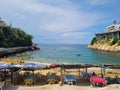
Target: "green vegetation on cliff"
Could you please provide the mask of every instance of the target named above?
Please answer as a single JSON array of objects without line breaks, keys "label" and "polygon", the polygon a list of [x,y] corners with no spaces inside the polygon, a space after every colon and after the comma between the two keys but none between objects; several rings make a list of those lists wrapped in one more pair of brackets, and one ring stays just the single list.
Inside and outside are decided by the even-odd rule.
[{"label": "green vegetation on cliff", "polygon": [[113,38],[112,42],[110,44],[111,46],[119,42],[117,41],[119,40],[116,36],[115,38]]},{"label": "green vegetation on cliff", "polygon": [[32,44],[32,36],[28,34],[25,33],[25,32],[18,28],[13,28],[9,26],[5,26],[7,27],[2,27],[4,28],[0,29],[0,47],[8,47],[6,48],[11,47],[16,47],[27,46],[31,46]]},{"label": "green vegetation on cliff", "polygon": [[94,37],[91,42],[91,46],[92,45],[97,42],[97,38]]},{"label": "green vegetation on cliff", "polygon": [[117,44],[119,47],[120,45],[120,39],[119,39],[116,37],[115,37],[112,39],[107,38],[103,39],[104,38],[98,38],[94,37],[91,41],[90,45],[91,43],[91,45],[98,44],[106,44],[111,46]]}]

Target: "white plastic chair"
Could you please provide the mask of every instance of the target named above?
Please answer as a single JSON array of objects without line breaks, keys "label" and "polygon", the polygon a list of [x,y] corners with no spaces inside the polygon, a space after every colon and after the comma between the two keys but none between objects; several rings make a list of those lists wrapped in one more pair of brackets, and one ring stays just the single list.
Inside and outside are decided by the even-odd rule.
[{"label": "white plastic chair", "polygon": [[0,89],[2,90],[4,85],[4,82],[0,82]]}]

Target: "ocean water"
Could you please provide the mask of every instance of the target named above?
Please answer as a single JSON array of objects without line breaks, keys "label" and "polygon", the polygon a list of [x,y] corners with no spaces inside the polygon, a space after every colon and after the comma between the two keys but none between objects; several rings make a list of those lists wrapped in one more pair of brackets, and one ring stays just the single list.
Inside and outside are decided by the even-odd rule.
[{"label": "ocean water", "polygon": [[[35,51],[27,53],[32,57],[32,61],[40,62],[51,63],[58,63],[65,64],[63,63],[79,64],[120,64],[120,55],[118,54],[107,52],[100,51],[89,49],[88,50],[87,45],[51,45],[46,44],[42,45],[39,45],[40,49],[39,51]],[[78,55],[79,54],[81,55]]]}]

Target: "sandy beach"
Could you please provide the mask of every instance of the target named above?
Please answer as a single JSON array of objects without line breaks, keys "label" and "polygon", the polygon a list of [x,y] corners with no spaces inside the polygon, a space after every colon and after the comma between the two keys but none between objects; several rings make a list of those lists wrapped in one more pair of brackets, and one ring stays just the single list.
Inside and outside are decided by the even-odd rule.
[{"label": "sandy beach", "polygon": [[37,86],[29,86],[31,87],[23,86],[16,86],[12,85],[8,86],[5,87],[5,90],[120,90],[120,85],[115,84],[104,87],[97,87],[83,86],[78,86],[68,85],[64,85],[61,87],[57,84],[53,84],[55,85],[51,85]]}]

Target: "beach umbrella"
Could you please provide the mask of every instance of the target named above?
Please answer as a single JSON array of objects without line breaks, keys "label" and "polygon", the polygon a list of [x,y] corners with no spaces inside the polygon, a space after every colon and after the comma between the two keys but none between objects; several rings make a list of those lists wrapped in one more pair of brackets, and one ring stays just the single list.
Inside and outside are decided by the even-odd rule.
[{"label": "beach umbrella", "polygon": [[11,84],[13,84],[13,75],[15,74],[13,74],[16,70],[17,72],[21,71],[22,67],[22,65],[18,64],[8,64],[8,69],[10,69],[11,73]]},{"label": "beach umbrella", "polygon": [[28,67],[33,68],[31,67],[35,68],[39,66],[38,65],[34,63],[27,63],[23,66],[26,68]]},{"label": "beach umbrella", "polygon": [[41,68],[46,68],[46,65],[42,64],[38,64],[38,67]]},{"label": "beach umbrella", "polygon": [[8,67],[11,68],[21,68],[23,66],[19,64],[8,64]]},{"label": "beach umbrella", "polygon": [[23,69],[23,66],[19,64],[8,64],[8,67],[7,68],[14,72],[15,71],[19,72],[20,71]]},{"label": "beach umbrella", "polygon": [[0,69],[3,69],[8,67],[8,64],[4,63],[5,62],[0,62]]},{"label": "beach umbrella", "polygon": [[19,64],[8,64],[8,69],[9,69],[14,72],[15,71],[17,71],[19,73],[23,68],[23,66]]},{"label": "beach umbrella", "polygon": [[37,70],[39,68],[37,64],[30,62],[32,63],[26,63],[24,66],[24,70],[29,70],[33,71],[33,75],[34,74],[34,70]]},{"label": "beach umbrella", "polygon": [[56,64],[53,64],[55,63],[51,64],[50,63],[49,67],[56,67],[60,65]]}]

